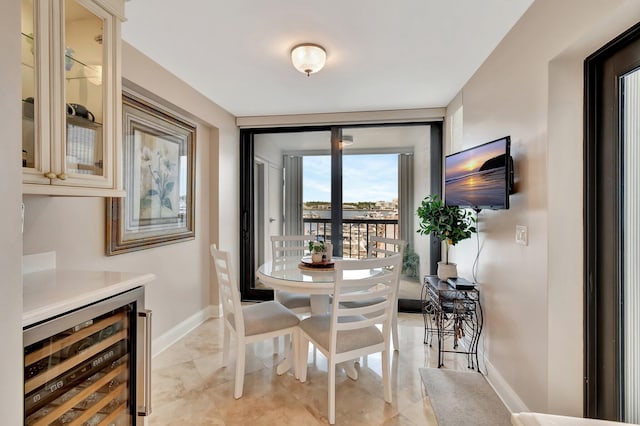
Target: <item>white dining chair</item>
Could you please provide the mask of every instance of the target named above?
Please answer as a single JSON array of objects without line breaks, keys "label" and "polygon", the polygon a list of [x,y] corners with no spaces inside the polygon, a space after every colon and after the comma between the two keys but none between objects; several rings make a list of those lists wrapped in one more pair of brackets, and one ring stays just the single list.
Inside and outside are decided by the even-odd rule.
[{"label": "white dining chair", "polygon": [[[406,243],[404,240],[385,238],[384,237],[372,236],[369,241],[368,250],[368,258],[382,258],[397,254],[400,254],[401,259],[403,259]],[[398,291],[396,291],[396,298],[394,302],[392,325],[392,340],[394,350],[399,350],[398,319],[398,314],[397,299]],[[354,307],[363,306],[366,304],[376,303],[376,300],[367,300],[359,302],[344,302],[347,306]]]},{"label": "white dining chair", "polygon": [[[228,252],[219,250],[214,243],[210,249],[214,261],[223,313],[224,331],[223,364],[228,365],[231,340],[231,334],[235,336],[236,346],[236,362],[234,398],[239,399],[243,393],[245,365],[245,350],[247,344],[278,337],[283,335],[294,336],[294,358],[295,360],[297,347],[296,342],[297,326],[299,322],[297,315],[275,301],[264,302],[246,306],[241,306],[239,289],[231,268],[230,256]],[[286,356],[291,356],[287,352]]]},{"label": "white dining chair", "polygon": [[[311,235],[291,235],[285,236],[275,235],[271,236],[272,252],[272,261],[275,267],[278,262],[295,261],[299,261],[308,251],[308,242],[316,239]],[[302,294],[283,291],[275,291],[274,299],[289,309],[298,314],[309,314],[311,310],[310,296],[307,294]]]},{"label": "white dining chair", "polygon": [[[289,235],[285,236],[279,235],[270,236],[272,248],[272,262],[275,268],[278,263],[290,261],[299,261],[308,251],[308,242],[316,239],[311,235]],[[300,316],[311,314],[311,300],[309,295],[285,291],[274,290],[274,300],[281,304]],[[290,347],[290,340],[285,336],[284,343],[285,349]],[[278,338],[274,338],[274,354],[279,345]]]},{"label": "white dining chair", "polygon": [[[386,257],[398,253],[404,260],[404,254],[407,244],[405,240],[387,238],[383,237],[373,236],[370,239],[368,249],[368,257]],[[394,350],[399,350],[398,319],[398,297],[399,291],[396,291],[396,299],[394,303],[392,323],[392,340]]]},{"label": "white dining chair", "polygon": [[399,253],[403,255],[407,244],[404,240],[375,236],[371,236],[369,240],[367,257],[387,257]]},{"label": "white dining chair", "polygon": [[[296,370],[302,382],[306,381],[307,369],[308,346],[310,342],[328,359],[328,392],[329,424],[335,424],[335,402],[336,364],[378,352],[382,353],[382,373],[385,401],[391,403],[390,364],[390,338],[393,306],[402,260],[401,255],[397,254],[384,258],[370,258],[359,260],[336,261],[335,268],[336,278],[333,295],[334,299],[330,314],[312,316],[301,321],[299,327],[297,365]],[[357,307],[349,307],[343,302],[359,302],[373,298],[378,302]],[[381,272],[371,277],[369,271],[377,269]],[[366,271],[360,275],[357,271]],[[381,331],[376,325],[382,325]]]}]

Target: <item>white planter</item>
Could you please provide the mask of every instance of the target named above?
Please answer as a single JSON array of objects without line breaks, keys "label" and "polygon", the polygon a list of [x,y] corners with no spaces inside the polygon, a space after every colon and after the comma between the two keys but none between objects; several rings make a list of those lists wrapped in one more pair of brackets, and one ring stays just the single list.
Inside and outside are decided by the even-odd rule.
[{"label": "white planter", "polygon": [[437,274],[439,279],[445,281],[449,278],[457,278],[457,267],[455,263],[438,262]]},{"label": "white planter", "polygon": [[321,263],[322,261],[322,256],[323,256],[322,252],[313,252],[311,256],[311,259],[313,263]]}]

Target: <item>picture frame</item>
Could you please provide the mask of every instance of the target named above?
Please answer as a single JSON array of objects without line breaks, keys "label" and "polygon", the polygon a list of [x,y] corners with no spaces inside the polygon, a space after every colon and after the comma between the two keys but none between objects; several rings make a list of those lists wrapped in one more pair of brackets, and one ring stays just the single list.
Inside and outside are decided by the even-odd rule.
[{"label": "picture frame", "polygon": [[128,195],[123,198],[107,198],[106,254],[110,256],[195,239],[195,156],[196,126],[169,109],[129,92],[122,92],[122,125],[123,129],[122,156],[123,186]]}]

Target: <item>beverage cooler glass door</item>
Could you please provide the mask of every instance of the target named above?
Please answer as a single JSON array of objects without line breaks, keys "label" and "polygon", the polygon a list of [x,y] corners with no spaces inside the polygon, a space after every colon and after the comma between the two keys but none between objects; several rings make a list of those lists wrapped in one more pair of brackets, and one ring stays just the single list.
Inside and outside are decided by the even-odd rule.
[{"label": "beverage cooler glass door", "polygon": [[24,425],[133,425],[144,424],[138,408],[145,414],[149,413],[149,357],[150,319],[144,309],[144,295],[142,287],[135,289],[25,329],[24,337]]}]

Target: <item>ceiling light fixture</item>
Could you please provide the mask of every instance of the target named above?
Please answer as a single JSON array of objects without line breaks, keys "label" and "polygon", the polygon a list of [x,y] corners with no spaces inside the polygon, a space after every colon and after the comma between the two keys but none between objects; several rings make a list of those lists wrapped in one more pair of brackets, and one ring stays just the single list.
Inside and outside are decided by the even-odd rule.
[{"label": "ceiling light fixture", "polygon": [[295,46],[291,51],[291,60],[294,67],[301,72],[307,74],[308,77],[312,73],[316,73],[324,67],[326,60],[326,51],[322,46],[310,43],[306,43]]},{"label": "ceiling light fixture", "polygon": [[352,135],[343,135],[342,138],[341,142],[341,146],[344,147],[350,146],[354,144],[354,139]]}]

